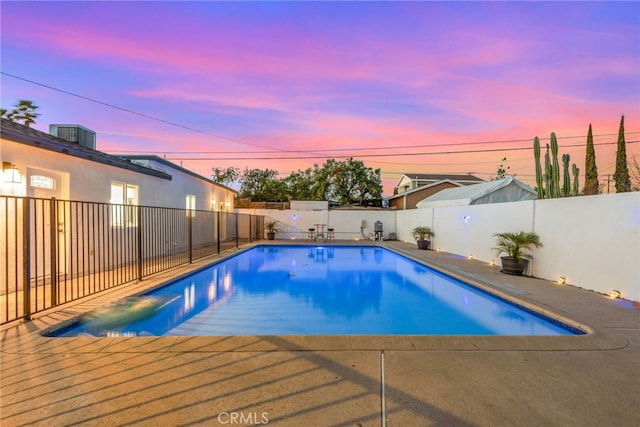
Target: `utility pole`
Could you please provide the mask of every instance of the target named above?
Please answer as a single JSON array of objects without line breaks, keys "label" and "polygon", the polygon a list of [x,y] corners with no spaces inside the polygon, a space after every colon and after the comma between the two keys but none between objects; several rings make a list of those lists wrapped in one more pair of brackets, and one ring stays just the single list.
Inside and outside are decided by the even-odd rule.
[{"label": "utility pole", "polygon": [[609,194],[610,190],[610,180],[611,176],[609,173],[607,176],[607,194]]}]

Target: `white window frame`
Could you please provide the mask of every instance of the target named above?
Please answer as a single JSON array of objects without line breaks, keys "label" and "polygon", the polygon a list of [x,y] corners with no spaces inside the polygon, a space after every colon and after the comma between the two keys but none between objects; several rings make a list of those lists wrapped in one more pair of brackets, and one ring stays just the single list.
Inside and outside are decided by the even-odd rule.
[{"label": "white window frame", "polygon": [[[139,186],[121,182],[111,181],[111,197],[110,202],[112,205],[111,209],[112,213],[111,220],[112,227],[138,227],[138,220],[137,209],[132,207],[138,205],[139,195]],[[118,193],[113,190],[119,189]]]},{"label": "white window frame", "polygon": [[43,175],[31,175],[30,180],[30,187],[43,188],[53,190],[56,188],[56,180],[51,177]]},{"label": "white window frame", "polygon": [[186,208],[187,216],[195,217],[196,203],[196,196],[194,195],[187,194],[185,199],[186,203]]}]

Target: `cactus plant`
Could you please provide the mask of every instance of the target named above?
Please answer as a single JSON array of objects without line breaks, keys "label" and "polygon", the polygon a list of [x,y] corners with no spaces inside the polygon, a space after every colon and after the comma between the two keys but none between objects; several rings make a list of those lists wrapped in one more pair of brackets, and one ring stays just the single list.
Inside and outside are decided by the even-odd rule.
[{"label": "cactus plant", "polygon": [[546,198],[552,198],[553,196],[551,190],[551,182],[552,172],[551,165],[549,148],[549,144],[546,145],[545,162],[545,171],[543,181],[544,179],[545,188],[544,192]]},{"label": "cactus plant", "polygon": [[545,197],[543,185],[543,176],[540,159],[540,142],[537,136],[534,139],[534,151],[536,174],[536,182],[537,198],[540,199],[546,198]]},{"label": "cactus plant", "polygon": [[553,163],[552,168],[552,175],[551,179],[552,187],[552,197],[560,197],[559,172],[560,166],[559,168],[558,151],[558,145],[556,136],[553,131],[551,134],[551,153],[553,157],[552,159]]},{"label": "cactus plant", "polygon": [[576,165],[575,162],[572,166],[572,170],[574,178],[573,183],[573,187],[572,196],[577,196],[579,192],[579,169]]},{"label": "cactus plant", "polygon": [[538,137],[534,137],[534,153],[536,173],[536,178],[538,199],[551,198],[566,197],[578,195],[578,191],[577,187],[578,183],[579,170],[574,163],[572,169],[574,178],[572,183],[569,167],[570,154],[562,154],[563,170],[563,184],[560,188],[560,168],[558,160],[558,144],[556,136],[552,131],[550,139],[551,145],[546,144],[545,161],[544,173],[543,173],[540,160],[540,142]]},{"label": "cactus plant", "polygon": [[563,176],[562,197],[569,197],[571,189],[571,181],[569,167],[570,155],[566,153],[562,155],[563,169]]}]

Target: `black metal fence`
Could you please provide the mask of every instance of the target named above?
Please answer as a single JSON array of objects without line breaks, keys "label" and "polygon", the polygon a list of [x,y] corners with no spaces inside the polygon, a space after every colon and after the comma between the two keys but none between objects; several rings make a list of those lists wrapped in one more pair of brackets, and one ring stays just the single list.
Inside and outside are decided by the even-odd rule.
[{"label": "black metal fence", "polygon": [[33,314],[111,288],[142,279],[147,276],[260,239],[264,234],[264,217],[246,214],[74,201],[25,197],[0,196],[0,325],[19,319],[28,320]]}]

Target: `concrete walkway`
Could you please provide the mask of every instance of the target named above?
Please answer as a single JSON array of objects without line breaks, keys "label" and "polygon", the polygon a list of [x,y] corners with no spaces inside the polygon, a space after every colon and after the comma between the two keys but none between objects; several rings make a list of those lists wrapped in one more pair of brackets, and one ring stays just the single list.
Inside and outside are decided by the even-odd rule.
[{"label": "concrete walkway", "polygon": [[[183,268],[166,272],[143,282],[62,307],[30,322],[2,328],[1,333],[1,426],[211,426],[224,425],[331,426],[336,425],[369,426],[598,426],[640,426],[640,309],[627,302],[573,287],[532,278],[505,276],[494,266],[448,254],[414,249],[414,244],[387,242],[381,244],[514,300],[561,318],[590,332],[586,335],[549,337],[429,336],[320,336],[77,338],[46,338],[40,332],[115,299],[141,291],[188,271]],[[211,259],[189,266],[193,269],[207,264]]]}]

